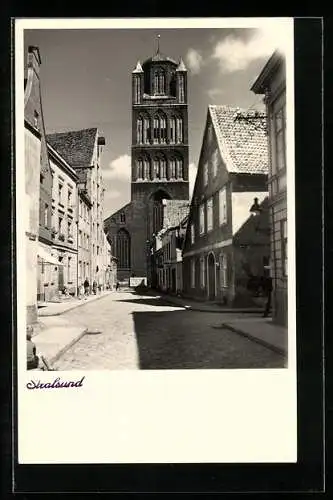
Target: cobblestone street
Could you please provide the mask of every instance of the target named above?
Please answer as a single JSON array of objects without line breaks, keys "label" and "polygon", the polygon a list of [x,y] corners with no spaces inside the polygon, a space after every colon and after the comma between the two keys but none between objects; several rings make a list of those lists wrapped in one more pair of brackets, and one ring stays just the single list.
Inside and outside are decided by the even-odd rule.
[{"label": "cobblestone street", "polygon": [[[84,369],[93,370],[146,369],[253,368],[283,368],[283,358],[269,349],[226,329],[215,329],[211,327],[222,319],[226,320],[235,314],[221,314],[189,311],[167,304],[156,297],[141,297],[127,292],[118,292],[65,313],[63,317],[85,328],[100,329],[102,334],[86,334],[80,340],[61,356],[54,366],[59,370]],[[245,313],[239,316],[246,317]]]}]

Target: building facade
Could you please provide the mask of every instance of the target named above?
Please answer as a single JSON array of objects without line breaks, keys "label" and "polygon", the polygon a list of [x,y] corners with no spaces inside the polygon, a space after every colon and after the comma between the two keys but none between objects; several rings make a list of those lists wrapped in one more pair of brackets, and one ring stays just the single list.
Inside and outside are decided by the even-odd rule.
[{"label": "building facade", "polygon": [[154,254],[155,255],[157,278],[157,289],[158,289],[165,293],[176,294],[180,294],[183,289],[182,256],[182,252],[187,223],[187,217],[180,221],[178,225],[174,227],[168,227],[160,231],[156,238],[156,246]]},{"label": "building facade", "polygon": [[287,224],[287,173],[286,150],[286,79],[285,58],[276,51],[264,67],[251,89],[256,94],[265,95],[266,108],[268,123],[268,130],[270,158],[268,181],[270,207],[271,227],[271,270],[273,282],[273,310],[274,320],[281,325],[287,325],[288,307],[288,264],[287,243],[288,239]]},{"label": "building facade", "polygon": [[52,201],[52,234],[53,244],[52,251],[53,255],[59,263],[57,269],[56,287],[58,292],[62,293],[66,292],[74,296],[77,294],[77,290],[78,284],[77,280],[78,248],[77,234],[78,218],[78,193],[77,186],[78,178],[75,172],[65,160],[56,152],[52,146],[48,145],[49,155],[53,178]]},{"label": "building facade", "polygon": [[163,200],[188,200],[189,194],[188,169],[189,158],[188,153],[188,115],[187,92],[187,71],[181,59],[179,63],[166,56],[162,55],[158,49],[155,55],[142,63],[138,62],[132,74],[132,135],[131,158],[131,202],[105,220],[105,230],[114,249],[114,254],[118,260],[118,276],[120,280],[127,279],[132,275],[146,277],[150,283],[152,279],[149,246],[152,238],[163,226]]},{"label": "building facade", "polygon": [[27,243],[27,263],[26,267],[27,277],[27,320],[29,324],[37,321],[37,302],[51,299],[55,291],[54,286],[56,260],[52,256],[51,219],[52,189],[52,175],[48,155],[41,97],[40,69],[41,59],[38,47],[31,46],[28,48],[27,75],[25,81],[24,104],[25,130],[25,161],[26,201],[28,209],[26,229]]},{"label": "building facade", "polygon": [[[249,232],[248,220],[254,197],[261,203],[267,195],[267,177],[268,167],[267,140],[264,129],[242,120],[237,119],[244,111],[228,106],[209,106],[186,233],[183,254],[183,274],[184,294],[186,295],[233,305],[249,305],[252,301],[244,283],[244,273],[249,279],[252,274],[262,274],[269,254],[269,233],[255,231],[255,225],[249,226],[252,231],[251,238],[245,243],[239,236],[246,224]],[[255,270],[250,249],[251,245],[262,246],[263,254],[260,263]]]},{"label": "building facade", "polygon": [[91,287],[95,280],[102,290],[106,287],[107,265],[107,253],[108,243],[103,228],[103,218],[104,188],[100,164],[102,148],[105,144],[105,138],[100,136],[97,128],[51,134],[46,137],[51,145],[65,160],[74,170],[78,178],[78,195],[79,199],[78,210],[78,278],[79,286],[87,277]]}]

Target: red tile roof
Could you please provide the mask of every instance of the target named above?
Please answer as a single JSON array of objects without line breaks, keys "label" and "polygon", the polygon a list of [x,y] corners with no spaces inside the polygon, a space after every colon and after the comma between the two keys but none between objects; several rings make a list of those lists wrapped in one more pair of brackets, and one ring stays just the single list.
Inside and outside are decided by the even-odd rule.
[{"label": "red tile roof", "polygon": [[81,167],[90,166],[92,162],[93,153],[96,141],[97,132],[97,128],[90,128],[87,129],[50,134],[48,134],[46,138],[48,143],[73,167]]},{"label": "red tile roof", "polygon": [[[224,161],[229,172],[240,173],[267,174],[269,162],[268,151],[268,139],[264,127],[266,120],[265,115],[261,112],[259,112],[258,126],[255,121],[249,122],[243,119],[235,119],[237,113],[244,115],[255,117],[256,112],[224,105],[209,105],[209,112],[216,134],[220,153]],[[259,121],[261,122],[259,127]]]}]

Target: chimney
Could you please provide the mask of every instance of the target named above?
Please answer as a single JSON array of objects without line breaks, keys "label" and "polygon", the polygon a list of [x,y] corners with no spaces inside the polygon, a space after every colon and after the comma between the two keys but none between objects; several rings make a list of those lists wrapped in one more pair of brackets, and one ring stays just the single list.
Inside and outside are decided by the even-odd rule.
[{"label": "chimney", "polygon": [[39,71],[41,63],[41,59],[40,55],[39,48],[35,46],[29,46],[28,49],[28,68],[32,68],[35,72],[38,77],[39,75]]}]

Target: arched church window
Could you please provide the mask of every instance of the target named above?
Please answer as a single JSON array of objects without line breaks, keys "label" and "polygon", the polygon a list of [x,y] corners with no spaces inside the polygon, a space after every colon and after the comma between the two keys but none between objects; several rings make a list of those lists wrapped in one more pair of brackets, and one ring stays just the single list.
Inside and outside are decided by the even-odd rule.
[{"label": "arched church window", "polygon": [[144,175],[143,168],[143,162],[142,158],[139,158],[137,161],[137,178],[138,180],[142,180],[143,178],[143,173]]},{"label": "arched church window", "polygon": [[160,161],[160,178],[162,179],[166,179],[166,160],[164,156],[161,156]]},{"label": "arched church window", "polygon": [[179,101],[180,103],[184,103],[185,96],[184,89],[184,75],[180,74],[182,75],[179,75]]},{"label": "arched church window", "polygon": [[128,232],[124,229],[120,229],[117,234],[116,243],[116,256],[118,260],[118,269],[126,269],[130,268],[130,237]]},{"label": "arched church window", "polygon": [[166,143],[167,136],[166,119],[165,115],[161,115],[160,120],[160,142],[162,143]]},{"label": "arched church window", "polygon": [[183,168],[183,159],[181,158],[177,158],[176,163],[176,177],[179,179],[183,179],[184,175]]},{"label": "arched church window", "polygon": [[141,141],[145,144],[148,144],[150,141],[150,121],[148,116],[144,116],[143,121],[143,141]]},{"label": "arched church window", "polygon": [[141,117],[140,116],[137,120],[137,143],[140,144],[143,142],[143,118]]},{"label": "arched church window", "polygon": [[176,159],[173,157],[172,157],[169,162],[169,179],[175,179],[176,177]]},{"label": "arched church window", "polygon": [[160,95],[165,93],[165,74],[163,70],[161,69],[159,69],[155,71],[154,78],[154,94],[156,95]]},{"label": "arched church window", "polygon": [[175,143],[176,139],[176,120],[174,116],[173,115],[170,119],[170,143]]},{"label": "arched church window", "polygon": [[177,142],[179,143],[183,142],[183,121],[181,117],[178,117],[177,120]]},{"label": "arched church window", "polygon": [[153,124],[153,141],[154,143],[158,143],[159,141],[159,118],[157,115],[154,117]]},{"label": "arched church window", "polygon": [[160,179],[160,159],[156,157],[153,161],[153,180],[156,179]]},{"label": "arched church window", "polygon": [[148,158],[146,156],[143,161],[143,179],[145,180],[149,180],[150,178],[150,162]]}]

